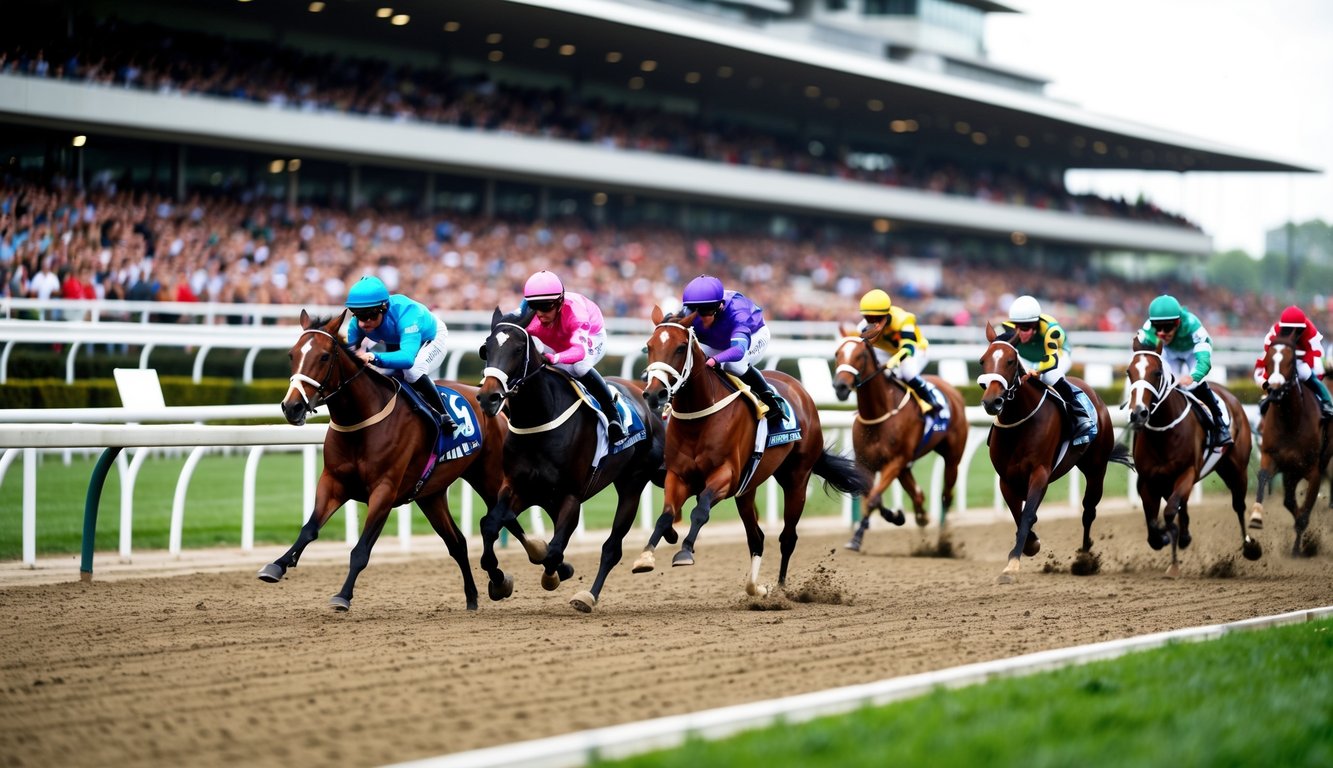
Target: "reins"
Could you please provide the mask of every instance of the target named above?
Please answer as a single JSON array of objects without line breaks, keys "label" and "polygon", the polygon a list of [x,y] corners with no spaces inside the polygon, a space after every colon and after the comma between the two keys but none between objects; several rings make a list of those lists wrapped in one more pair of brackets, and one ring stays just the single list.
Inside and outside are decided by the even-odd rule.
[{"label": "reins", "polygon": [[[657,325],[655,330],[665,327],[676,328],[686,332],[688,350],[683,370],[679,371],[664,361],[659,361],[648,364],[646,372],[648,383],[659,379],[667,391],[667,401],[671,402],[692,373],[695,347],[698,343],[694,329],[675,322],[662,322]],[[683,412],[672,408],[670,417],[685,420],[701,419],[718,412],[730,404],[741,395],[741,390],[735,390],[703,410],[691,412]]]},{"label": "reins", "polygon": [[[870,374],[863,378],[859,367],[845,363],[838,365],[834,371],[835,377],[838,373],[845,372],[852,376],[854,389],[859,390],[865,385],[874,380],[887,370],[888,366],[879,362],[878,358],[868,340],[858,336],[846,336],[839,345],[838,353],[849,343],[860,343],[864,348],[860,353],[867,356],[876,363]],[[904,391],[904,395],[896,407],[880,416],[872,418],[866,418],[859,413],[860,400],[858,398],[858,412],[853,420],[866,425],[875,425],[883,423],[904,410],[911,397],[910,393]]]},{"label": "reins", "polygon": [[[1164,358],[1160,353],[1150,350],[1138,350],[1134,356],[1150,355],[1156,358],[1163,372],[1163,381],[1159,387],[1155,387],[1145,379],[1138,379],[1130,382],[1127,391],[1132,402],[1134,393],[1144,390],[1154,394],[1154,400],[1148,411],[1148,415],[1142,426],[1152,431],[1163,432],[1172,429],[1184,420],[1189,414],[1188,402],[1179,415],[1166,425],[1152,425],[1152,419],[1173,393],[1179,393],[1188,400],[1197,398],[1176,386],[1176,376],[1168,367]],[[1131,369],[1133,364],[1131,357]]]},{"label": "reins", "polygon": [[[1009,343],[998,339],[991,342],[992,346],[997,344],[1008,348],[1012,351],[1019,362],[1017,374],[1011,381],[998,373],[983,373],[978,376],[977,382],[983,389],[993,382],[1004,385],[1002,396],[1003,401],[1013,401],[1016,397],[1027,370],[1022,366],[1022,358],[1018,354],[1016,347]],[[1019,426],[1032,418],[1039,412],[1050,392],[1049,387],[1043,387],[1042,395],[1030,412],[1017,421],[1006,423],[999,421],[1005,411],[1002,404],[1000,410],[993,418],[993,426],[1000,428],[1011,428]]]},{"label": "reins", "polygon": [[[289,378],[290,387],[301,395],[306,413],[314,413],[318,405],[327,403],[360,376],[368,370],[368,366],[361,365],[353,375],[342,380],[332,389],[328,390],[328,382],[337,367],[331,358],[323,380],[317,380],[298,371]],[[351,432],[371,426],[387,418],[396,404],[398,392],[396,388],[394,394],[380,412],[356,425],[342,426],[330,420],[330,427],[336,431]],[[322,335],[335,342],[331,353],[335,356],[347,350],[339,339],[323,329],[311,328],[304,330],[301,336],[310,333]],[[315,400],[308,398],[303,387],[297,385],[302,383],[311,385],[315,391]]]}]

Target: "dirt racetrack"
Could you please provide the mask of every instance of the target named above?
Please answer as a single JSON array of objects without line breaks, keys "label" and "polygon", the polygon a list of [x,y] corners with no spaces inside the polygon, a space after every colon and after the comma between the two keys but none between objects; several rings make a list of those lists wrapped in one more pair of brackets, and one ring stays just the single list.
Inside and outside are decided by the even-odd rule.
[{"label": "dirt racetrack", "polygon": [[[637,529],[594,614],[575,614],[567,600],[595,571],[597,549],[586,546],[571,556],[578,574],[552,594],[539,588],[539,571],[510,547],[501,562],[517,579],[516,596],[501,604],[488,601],[479,569],[481,610],[465,612],[459,575],[439,542],[406,560],[382,554],[363,575],[350,613],[334,614],[325,605],[343,579],[345,565],[305,564],[276,586],[254,579],[261,557],[224,572],[157,578],[9,585],[0,590],[0,611],[5,627],[0,652],[0,761],[4,766],[239,765],[369,766],[868,681],[1059,647],[1333,604],[1333,557],[1323,551],[1306,560],[1289,557],[1292,524],[1286,511],[1270,504],[1261,562],[1240,559],[1236,524],[1230,510],[1212,502],[1194,510],[1194,545],[1185,554],[1183,579],[1163,579],[1168,554],[1148,550],[1141,513],[1103,514],[1094,530],[1103,571],[1085,578],[1067,570],[1080,535],[1076,519],[1043,520],[1037,527],[1044,546],[1012,586],[994,584],[1013,539],[1013,523],[957,527],[955,559],[911,555],[924,536],[914,527],[872,526],[863,555],[844,551],[842,527],[810,526],[796,550],[788,596],[752,601],[740,591],[747,558],[730,516],[703,532],[696,566],[632,575],[627,566],[646,537]],[[1324,543],[1333,541],[1327,505],[1320,501],[1312,528]],[[762,576],[775,579],[777,536],[771,532]],[[658,562],[667,562],[675,547],[663,547]]]}]

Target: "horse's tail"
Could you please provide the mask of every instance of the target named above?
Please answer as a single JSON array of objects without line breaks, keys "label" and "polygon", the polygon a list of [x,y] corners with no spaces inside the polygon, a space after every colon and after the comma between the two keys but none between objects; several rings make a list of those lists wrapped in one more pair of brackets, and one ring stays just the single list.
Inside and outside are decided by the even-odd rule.
[{"label": "horse's tail", "polygon": [[1109,458],[1110,461],[1122,464],[1134,470],[1133,459],[1128,447],[1122,442],[1115,442],[1113,450]]},{"label": "horse's tail", "polygon": [[846,494],[863,495],[872,487],[872,480],[854,459],[842,456],[825,448],[813,469],[814,473],[826,481],[826,492],[831,488]]}]

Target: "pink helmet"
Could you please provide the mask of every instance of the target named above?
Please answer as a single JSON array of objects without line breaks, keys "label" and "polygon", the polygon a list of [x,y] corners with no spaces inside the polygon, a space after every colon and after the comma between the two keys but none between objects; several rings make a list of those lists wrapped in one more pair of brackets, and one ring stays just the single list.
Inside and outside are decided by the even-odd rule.
[{"label": "pink helmet", "polygon": [[524,298],[530,301],[563,300],[564,290],[562,282],[554,273],[544,270],[536,273],[529,277],[525,284],[524,291]]}]

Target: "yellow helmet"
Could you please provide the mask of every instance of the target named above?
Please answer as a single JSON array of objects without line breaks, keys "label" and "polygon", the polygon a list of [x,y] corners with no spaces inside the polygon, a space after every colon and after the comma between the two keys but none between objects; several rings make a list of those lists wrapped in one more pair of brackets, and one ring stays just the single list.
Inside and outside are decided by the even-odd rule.
[{"label": "yellow helmet", "polygon": [[862,315],[885,315],[889,313],[892,306],[890,296],[884,291],[880,289],[873,289],[865,294],[861,299],[860,304],[860,311]]}]

